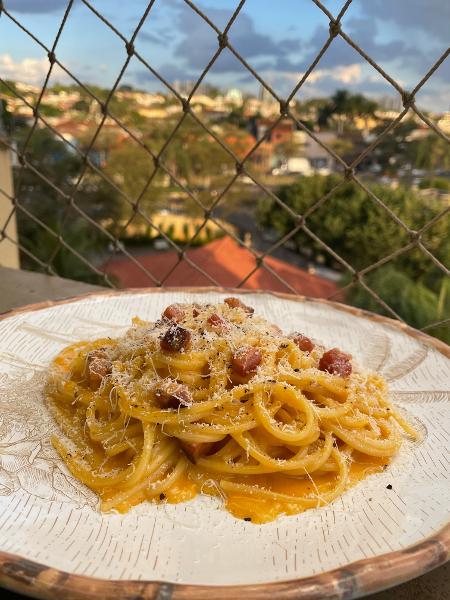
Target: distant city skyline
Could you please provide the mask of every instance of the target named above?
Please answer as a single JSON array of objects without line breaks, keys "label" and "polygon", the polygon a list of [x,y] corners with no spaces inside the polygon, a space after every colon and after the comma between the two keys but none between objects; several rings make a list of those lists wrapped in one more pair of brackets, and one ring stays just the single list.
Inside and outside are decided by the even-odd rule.
[{"label": "distant city skyline", "polygon": [[[343,30],[392,77],[407,89],[412,89],[445,50],[449,42],[450,2],[446,0],[398,0],[394,2],[354,0],[342,21]],[[228,33],[230,42],[255,70],[282,96],[286,96],[309,67],[328,36],[328,18],[311,0],[277,0],[276,4],[268,0],[248,0]],[[217,49],[217,34],[183,0],[156,0],[135,42],[136,48],[149,64],[170,82],[196,80]],[[57,58],[82,81],[107,87],[113,84],[126,58],[124,43],[81,1],[76,0],[56,49]],[[313,71],[297,96],[298,100],[330,95],[339,87],[378,98],[396,95],[394,88],[352,48],[338,36]],[[6,16],[0,17],[0,77],[38,85],[42,84],[49,66],[45,51]],[[28,29],[48,47],[52,45],[68,0],[6,0],[5,7]],[[205,83],[225,89],[234,88],[257,95],[261,85],[226,48],[205,79]],[[138,1],[99,0],[90,2],[128,39],[145,11],[148,2]],[[418,95],[418,105],[430,110],[443,111],[450,109],[450,58],[447,58]],[[121,82],[150,91],[167,91],[136,58],[132,58]],[[237,4],[229,0],[205,0],[195,3],[220,29],[224,28]],[[74,82],[62,71],[56,68],[49,84]],[[344,2],[331,1],[323,2],[332,14],[337,15]]]}]

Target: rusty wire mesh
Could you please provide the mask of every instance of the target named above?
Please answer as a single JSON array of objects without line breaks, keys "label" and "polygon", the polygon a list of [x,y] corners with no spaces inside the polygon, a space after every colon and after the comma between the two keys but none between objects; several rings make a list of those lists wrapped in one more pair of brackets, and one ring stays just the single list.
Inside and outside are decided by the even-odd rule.
[{"label": "rusty wire mesh", "polygon": [[[290,284],[266,262],[265,259],[301,230],[336,261],[352,276],[349,284],[333,294],[331,298],[354,286],[361,286],[393,318],[403,320],[367,283],[365,276],[399,256],[418,247],[448,277],[449,269],[436,258],[422,242],[422,237],[437,221],[446,217],[450,210],[448,206],[418,230],[413,230],[396,215],[358,176],[355,169],[399,124],[411,110],[438,136],[448,142],[449,138],[415,103],[416,94],[449,55],[450,49],[445,51],[412,90],[406,90],[396,81],[343,30],[340,22],[353,0],[346,0],[337,16],[333,16],[320,0],[311,0],[329,19],[329,35],[317,56],[287,97],[281,98],[276,92],[231,44],[228,34],[247,0],[240,0],[224,29],[218,28],[192,0],[183,0],[217,35],[217,49],[210,58],[188,95],[183,95],[146,60],[134,45],[137,36],[153,7],[155,0],[148,1],[142,16],[131,37],[127,38],[87,0],[80,1],[124,43],[126,57],[105,101],[100,98],[59,60],[57,50],[59,39],[73,8],[74,0],[69,0],[52,47],[46,46],[0,2],[0,15],[13,23],[45,51],[49,61],[48,71],[36,103],[32,104],[0,77],[1,82],[33,111],[33,122],[24,144],[19,150],[7,137],[0,139],[15,155],[23,170],[28,169],[53,189],[66,205],[66,218],[73,209],[93,227],[99,230],[112,243],[114,250],[123,254],[145,273],[150,285],[162,286],[178,265],[184,260],[214,285],[220,284],[187,255],[187,251],[210,221],[223,230],[224,224],[213,214],[241,175],[249,177],[256,186],[294,219],[295,227],[263,252],[258,252],[240,239],[232,229],[223,231],[254,256],[255,266],[239,284],[239,288],[259,269],[265,269],[291,292],[296,293]],[[378,72],[400,95],[403,107],[399,115],[350,163],[345,162],[332,148],[321,140],[292,112],[291,103],[307,79],[337,36],[346,42]],[[279,115],[243,158],[239,158],[217,133],[192,110],[191,101],[208,73],[226,47],[241,64],[279,105]],[[297,214],[287,205],[246,166],[269,133],[283,120],[289,120],[333,157],[340,168],[340,181],[325,195],[308,208],[304,214]],[[314,211],[328,202],[333,195],[346,181],[353,181],[366,192],[368,200],[383,210],[407,234],[409,241],[406,245],[363,269],[357,270],[316,235],[308,226],[308,219]],[[76,202],[76,193],[88,169],[97,174],[129,204],[132,214],[123,229],[138,215],[178,254],[178,261],[163,278],[158,279],[132,254],[120,243],[118,235],[114,235],[83,210]],[[109,105],[132,58],[140,62],[180,103],[182,115],[158,152],[153,151],[138,135],[111,112]],[[219,144],[235,164],[235,173],[208,207],[164,162],[164,153],[188,115]],[[82,151],[52,126],[39,110],[55,64],[98,104],[102,117],[86,149]],[[102,278],[106,285],[115,286],[110,278],[64,239],[28,210],[21,201],[22,193],[20,175],[13,196],[0,188],[0,193],[11,202],[10,215],[0,227],[0,243],[7,239],[50,274],[54,274],[52,263],[59,249],[64,248]],[[112,178],[90,159],[90,153],[108,117],[150,157],[154,166],[141,193],[135,198],[130,197]],[[203,218],[191,239],[182,247],[167,235],[141,206],[141,199],[158,174],[162,172],[202,210]],[[81,157],[83,165],[69,193],[61,189],[48,177],[37,169],[27,155],[27,148],[38,125],[46,127]],[[14,214],[20,211],[57,240],[56,247],[47,261],[43,262],[7,233],[7,227]],[[427,325],[422,329],[429,330],[450,322],[449,318]]]}]

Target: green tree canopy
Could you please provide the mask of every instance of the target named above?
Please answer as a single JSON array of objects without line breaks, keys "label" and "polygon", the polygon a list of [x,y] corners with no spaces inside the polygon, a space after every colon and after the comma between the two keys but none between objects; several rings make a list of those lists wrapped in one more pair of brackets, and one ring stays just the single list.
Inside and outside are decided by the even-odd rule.
[{"label": "green tree canopy", "polygon": [[373,117],[378,106],[376,102],[360,94],[353,94],[344,89],[336,91],[329,101],[322,105],[318,113],[318,125],[325,126],[329,125],[330,120],[336,120],[338,124],[338,129],[342,132],[345,123],[353,123],[356,117]]},{"label": "green tree canopy", "polygon": [[[424,327],[434,322],[439,322],[450,315],[450,291],[449,280],[442,278],[438,292],[433,291],[420,282],[415,281],[391,265],[387,265],[368,275],[365,279],[370,288],[378,294],[380,298],[408,323],[413,326],[419,328]],[[392,315],[381,306],[379,302],[361,286],[356,285],[350,289],[347,295],[347,300],[353,305],[390,316]],[[450,328],[442,326],[431,330],[432,334],[450,344]]]},{"label": "green tree canopy", "polygon": [[[360,270],[399,250],[411,242],[410,236],[383,208],[379,206],[354,182],[345,182],[331,197],[308,217],[306,223],[311,231],[355,269]],[[417,326],[423,326],[433,321],[446,318],[450,312],[449,300],[443,300],[444,273],[420,248],[414,247],[408,251],[396,257],[393,265],[389,262],[390,269],[378,269],[366,277],[367,281],[394,310],[408,322]],[[444,211],[444,205],[436,198],[422,198],[409,189],[401,186],[396,189],[377,184],[369,187],[409,228],[416,231]],[[279,198],[298,215],[302,215],[342,179],[338,176],[316,176],[302,178],[295,184],[281,188],[278,193]],[[421,242],[444,265],[450,264],[450,217],[444,214],[423,235]],[[297,221],[285,210],[271,199],[261,207],[260,222],[263,227],[275,228],[281,237],[294,229]],[[323,247],[301,230],[293,238],[298,251],[318,262],[324,262],[336,269],[346,271]],[[366,308],[380,312],[380,305],[361,289],[354,288],[349,297],[350,301]]]},{"label": "green tree canopy", "polygon": [[[53,267],[57,274],[92,282],[99,280],[91,269],[59,242],[57,236],[61,235],[70,246],[88,260],[95,263],[108,246],[108,238],[77,211],[75,207],[71,207],[62,195],[56,191],[55,186],[65,194],[71,194],[82,165],[80,158],[75,154],[69,151],[67,146],[46,129],[36,129],[31,138],[27,151],[28,160],[43,177],[38,176],[32,169],[21,167],[15,169],[15,187],[19,203],[24,210],[17,210],[19,238],[23,247],[43,262],[47,262],[51,257]],[[82,180],[74,197],[76,205],[90,218],[97,223],[101,223],[104,218],[117,218],[121,210],[121,204],[113,190],[96,174],[88,172]],[[24,252],[21,258],[24,268],[39,269],[38,264]],[[16,133],[19,149],[29,131],[21,130]],[[37,219],[47,226],[48,230],[37,223]],[[46,177],[53,185],[46,182]]]},{"label": "green tree canopy", "polygon": [[450,145],[446,140],[433,133],[422,138],[409,143],[408,152],[414,167],[426,170],[431,175],[436,169],[450,169]]},{"label": "green tree canopy", "polygon": [[[307,225],[314,233],[356,269],[362,269],[408,244],[410,239],[406,231],[381,207],[376,204],[360,186],[353,182],[345,182],[328,200],[308,217]],[[370,188],[411,230],[418,230],[444,209],[438,199],[423,200],[411,190],[401,186],[396,189],[373,183]],[[282,201],[300,215],[331,190],[341,179],[339,175],[325,176],[302,177],[296,184],[280,188],[278,195]],[[424,236],[424,244],[442,263],[447,264],[450,258],[449,219],[444,217],[435,224]],[[263,226],[275,228],[281,236],[295,228],[295,221],[289,213],[273,201],[266,201],[261,210],[261,222]],[[435,272],[433,263],[417,248],[405,254],[402,266],[412,277],[422,277],[430,271]],[[334,266],[334,259],[327,254],[319,244],[300,231],[293,237],[300,252],[305,248],[312,249],[315,255],[324,255],[327,263]]]}]

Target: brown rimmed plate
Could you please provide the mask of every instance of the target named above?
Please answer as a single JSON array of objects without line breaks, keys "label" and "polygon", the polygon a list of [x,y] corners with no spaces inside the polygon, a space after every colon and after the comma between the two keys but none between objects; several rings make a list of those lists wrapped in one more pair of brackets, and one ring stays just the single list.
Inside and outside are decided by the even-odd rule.
[{"label": "brown rimmed plate", "polygon": [[236,291],[261,314],[288,331],[301,328],[305,334],[350,351],[363,366],[380,371],[388,380],[394,401],[424,433],[420,444],[407,443],[387,470],[364,481],[330,505],[260,526],[234,519],[213,499],[204,496],[181,505],[140,505],[125,515],[100,515],[95,496],[70,476],[48,442],[55,426],[45,409],[42,392],[47,365],[63,346],[78,340],[122,333],[134,315],[154,320],[169,302],[216,302],[231,291],[186,288],[100,293],[60,302],[30,306],[4,315],[0,325],[0,585],[41,598],[153,598],[157,599],[248,598],[355,598],[405,581],[446,562],[450,546],[450,527],[448,523],[449,472],[447,460],[448,434],[444,429],[450,418],[449,369],[450,350],[445,344],[391,320],[337,304],[279,294]]}]

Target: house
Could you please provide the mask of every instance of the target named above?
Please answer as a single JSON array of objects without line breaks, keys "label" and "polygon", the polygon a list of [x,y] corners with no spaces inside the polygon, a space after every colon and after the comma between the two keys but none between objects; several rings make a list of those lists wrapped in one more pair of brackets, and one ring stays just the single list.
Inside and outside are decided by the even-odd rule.
[{"label": "house", "polygon": [[296,125],[292,120],[283,120],[273,127],[275,120],[267,118],[255,119],[253,134],[257,140],[264,138],[252,158],[253,163],[257,169],[263,172],[270,171],[275,165],[277,148],[282,145],[288,145],[293,142]]},{"label": "house", "polygon": [[326,174],[336,170],[336,162],[332,155],[327,150],[321,146],[319,142],[321,142],[328,147],[332,147],[337,138],[336,133],[332,132],[318,132],[314,134],[318,141],[317,141],[310,136],[305,134],[302,148],[301,155],[308,160],[313,170]]},{"label": "house", "polygon": [[[193,263],[212,278],[218,284],[225,287],[237,287],[244,278],[249,277],[242,286],[245,289],[263,289],[280,292],[293,292],[310,297],[325,298],[337,291],[336,283],[306,271],[276,258],[269,256],[264,258],[265,266],[255,270],[256,262],[252,253],[229,236],[225,236],[201,247],[188,249],[185,255],[188,260],[180,260],[179,254],[175,251],[141,253],[136,258],[143,267],[166,286],[192,287],[213,285],[212,281],[188,262]],[[103,265],[102,270],[116,278],[120,286],[126,288],[146,287],[153,284],[147,274],[128,257],[113,257]],[[278,277],[286,281],[290,287],[283,284]]]},{"label": "house", "polygon": [[294,132],[296,128],[295,123],[289,119],[280,121],[273,129],[269,129],[273,126],[274,120],[265,118],[256,120],[256,138],[259,139],[265,136],[265,140],[275,145],[293,142],[292,141]]}]

